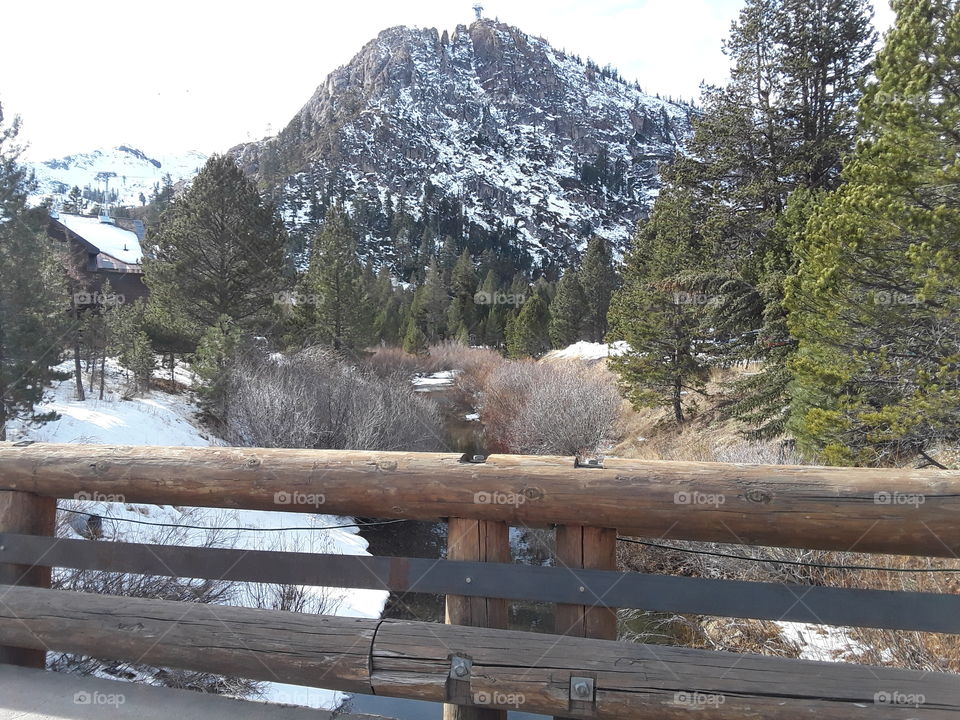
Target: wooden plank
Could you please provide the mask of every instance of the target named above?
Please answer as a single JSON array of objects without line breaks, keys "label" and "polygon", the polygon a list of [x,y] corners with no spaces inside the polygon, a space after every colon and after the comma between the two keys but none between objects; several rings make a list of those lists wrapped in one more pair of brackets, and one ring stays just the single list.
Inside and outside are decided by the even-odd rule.
[{"label": "wooden plank", "polygon": [[0,585],[0,641],[14,646],[34,649],[42,647],[96,657],[236,676],[262,681],[281,682],[355,692],[370,692],[369,665],[370,644],[377,628],[378,620],[313,615],[235,607],[141,599]]},{"label": "wooden plank", "polygon": [[[692,709],[713,720],[821,718],[887,720],[960,718],[960,676],[785,659],[481,628],[392,620],[378,621],[84,594],[35,588],[0,586],[0,641],[32,648],[43,642],[56,650],[324,688],[445,702],[451,654],[467,654],[474,662],[469,682],[471,695],[486,693],[494,707],[601,720],[689,719]],[[589,712],[570,712],[569,677],[583,673],[595,678],[597,703]],[[901,704],[886,704],[885,698],[897,699]]]},{"label": "wooden plank", "polygon": [[[555,611],[555,632],[561,635],[609,640],[617,640],[617,613],[603,604],[603,596],[595,591],[582,577],[583,569],[616,570],[616,530],[608,528],[592,528],[576,525],[557,527],[555,533],[557,564],[579,582],[585,604],[558,604]],[[570,710],[585,712],[592,707],[592,698],[572,701]],[[555,716],[555,720],[568,720],[568,716]]]},{"label": "wooden plank", "polygon": [[[960,718],[960,677],[889,669],[567,637],[543,634],[442,626],[426,632],[420,623],[385,621],[378,632],[372,659],[372,683],[377,695],[399,695],[440,702],[446,692],[440,674],[446,671],[450,653],[469,653],[472,659],[471,692],[498,700],[498,706],[509,710],[605,720],[690,720],[691,716],[721,720],[794,720],[804,718],[891,720]],[[569,690],[571,676],[592,676],[596,683],[596,704],[588,710],[572,711]],[[905,699],[922,696],[925,700],[919,707],[883,704],[884,697]]]},{"label": "wooden plank", "polygon": [[[452,561],[477,561],[481,563],[506,563],[510,561],[509,528],[503,522],[450,518],[448,524],[447,558]],[[509,605],[502,599],[472,595],[446,595],[445,618],[447,624],[494,628],[507,628]],[[472,706],[473,701],[484,698],[471,696],[469,680],[449,678],[447,699],[458,702],[444,704],[443,720],[506,720],[506,711]],[[465,699],[470,705],[460,704]]]},{"label": "wooden plank", "polygon": [[[504,521],[511,525],[580,525],[615,528],[632,536],[837,550],[956,557],[960,552],[960,471],[743,465],[607,459],[603,468],[574,467],[573,457],[493,455],[484,463],[461,463],[454,454],[279,449],[93,446],[38,444],[22,447],[0,443],[0,488],[21,490],[54,497],[71,497],[81,488],[91,493],[120,494],[129,502],[294,511],[428,520],[451,517]],[[517,497],[518,502],[477,502],[479,498]]]},{"label": "wooden plank", "polygon": [[[18,491],[0,490],[0,532],[50,536],[54,535],[56,518],[56,499]],[[51,581],[51,571],[49,567],[29,564],[25,565],[2,562],[3,558],[0,553],[0,585],[19,585],[48,588]],[[46,663],[46,651],[42,646],[30,649],[0,645],[0,664],[7,664],[38,668],[44,668]]]},{"label": "wooden plank", "polygon": [[578,526],[561,526],[556,529],[556,556],[558,566],[569,573],[572,579],[578,581],[583,589],[581,593],[584,603],[576,605],[561,604],[556,608],[555,629],[556,634],[614,640],[617,636],[617,614],[606,605],[602,592],[597,592],[585,579],[581,569],[616,570],[616,530]]},{"label": "wooden plank", "polygon": [[0,533],[0,559],[27,565],[39,562],[46,566],[182,577],[487,597],[538,602],[574,604],[583,599],[582,585],[599,607],[648,609],[654,611],[946,633],[960,633],[960,595],[900,591],[872,590],[711,579],[581,569],[575,575],[562,568],[528,566],[504,563],[435,560],[420,558],[358,556],[99,542]]}]

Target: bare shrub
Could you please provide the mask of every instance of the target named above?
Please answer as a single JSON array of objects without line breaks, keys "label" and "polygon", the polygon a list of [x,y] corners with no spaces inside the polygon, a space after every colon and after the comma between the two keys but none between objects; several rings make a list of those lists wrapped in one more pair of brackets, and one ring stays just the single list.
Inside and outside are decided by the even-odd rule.
[{"label": "bare shrub", "polygon": [[522,361],[498,364],[486,377],[481,394],[481,415],[493,449],[524,454],[549,454],[566,455],[594,453],[609,441],[618,417],[621,400],[612,375],[602,367],[575,362],[551,363]]},{"label": "bare shrub", "polygon": [[419,356],[409,353],[398,347],[386,346],[378,346],[363,362],[363,366],[379,378],[389,378],[399,374],[408,378],[416,373],[425,371],[426,366],[425,359]]},{"label": "bare shrub", "polygon": [[443,448],[443,431],[440,412],[435,402],[416,394],[407,379],[396,377],[382,378],[349,365],[331,351],[323,348],[309,348],[290,356],[271,356],[255,349],[242,353],[231,373],[226,420],[226,433],[231,441],[248,446],[335,449],[433,451]]}]

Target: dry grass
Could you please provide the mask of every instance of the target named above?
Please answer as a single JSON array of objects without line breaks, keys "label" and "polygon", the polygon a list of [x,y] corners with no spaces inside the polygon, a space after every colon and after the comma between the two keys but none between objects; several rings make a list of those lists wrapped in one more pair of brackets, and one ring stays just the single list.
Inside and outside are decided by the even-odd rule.
[{"label": "dry grass", "polygon": [[[782,442],[760,443],[746,440],[738,423],[720,419],[719,405],[723,402],[722,387],[735,374],[753,370],[741,368],[715,372],[708,388],[714,399],[699,404],[688,423],[679,428],[667,409],[634,409],[624,402],[619,421],[620,440],[611,454],[635,459],[774,464],[801,464]],[[620,543],[618,560],[623,569],[696,577],[721,578],[849,588],[915,591],[960,595],[960,573],[900,573],[889,571],[850,571],[799,567],[693,554]],[[928,671],[960,672],[960,636],[940,634],[855,628],[843,628],[851,649],[835,659],[871,664]],[[699,616],[671,617],[668,622],[674,641],[696,647],[797,657],[805,650],[783,636],[776,622]],[[668,542],[678,548],[719,551],[761,559],[780,559],[832,565],[859,565],[898,568],[960,568],[960,560],[813,551],[687,542]],[[627,621],[636,614],[625,613]]]}]

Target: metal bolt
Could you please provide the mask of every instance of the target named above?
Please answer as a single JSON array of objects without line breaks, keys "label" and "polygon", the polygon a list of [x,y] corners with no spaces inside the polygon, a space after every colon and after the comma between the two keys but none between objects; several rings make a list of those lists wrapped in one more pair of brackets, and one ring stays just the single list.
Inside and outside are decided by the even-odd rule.
[{"label": "metal bolt", "polygon": [[579,586],[579,592],[581,592],[581,593],[585,592],[585,587],[583,586]]},{"label": "metal bolt", "polygon": [[472,583],[472,578],[470,577],[466,577],[464,581],[468,584]]},{"label": "metal bolt", "polygon": [[569,696],[571,700],[581,702],[595,702],[594,694],[595,690],[595,681],[593,678],[578,676],[570,676]]},{"label": "metal bolt", "polygon": [[465,677],[469,672],[467,667],[463,664],[459,664],[454,666],[454,674],[459,677]]}]

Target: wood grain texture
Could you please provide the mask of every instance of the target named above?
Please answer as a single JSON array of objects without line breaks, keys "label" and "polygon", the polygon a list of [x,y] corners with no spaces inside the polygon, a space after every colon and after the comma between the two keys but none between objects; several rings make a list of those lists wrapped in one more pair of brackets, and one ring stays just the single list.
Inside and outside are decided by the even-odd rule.
[{"label": "wood grain texture", "polygon": [[[503,522],[450,518],[448,524],[447,559],[454,561],[471,561],[505,563],[510,562],[509,527]],[[445,618],[447,624],[492,628],[507,628],[509,604],[504,600],[495,598],[455,595],[446,595]],[[502,710],[448,703],[444,707],[444,720],[506,720],[507,714]],[[456,695],[471,698],[469,682],[450,680]]]},{"label": "wood grain texture", "polygon": [[[689,720],[690,716],[719,720],[792,720],[804,718],[892,720],[960,718],[960,676],[575,638],[524,632],[395,620],[379,621],[97,595],[4,585],[0,589],[0,642],[32,648],[44,643],[54,650],[324,688],[445,702],[451,654],[468,655],[474,663],[468,686],[471,695],[485,693],[495,707],[598,720]],[[595,678],[597,704],[589,713],[570,711],[569,677],[583,674]],[[886,697],[923,699],[917,706],[881,702]]]},{"label": "wood grain texture", "polygon": [[[960,471],[838,468],[645,461],[606,459],[604,468],[575,468],[571,457],[493,455],[483,464],[463,463],[453,454],[276,449],[90,446],[39,444],[21,447],[0,443],[0,487],[55,497],[72,497],[79,491],[121,494],[130,502],[313,512],[319,508],[312,502],[282,502],[307,495],[324,495],[324,513],[427,520],[452,517],[503,521],[513,525],[580,525],[618,528],[622,535],[820,549],[953,557],[960,554]],[[476,502],[477,493],[514,493],[526,500],[509,504]]]},{"label": "wood grain texture", "polygon": [[[0,490],[0,532],[20,533],[26,535],[41,535],[52,536],[55,530],[56,514],[56,500],[23,492]],[[0,562],[0,584],[50,588],[51,572],[50,567],[25,565]],[[0,645],[0,663],[44,669],[46,662],[46,650],[42,646],[30,649]]]},{"label": "wood grain texture", "polygon": [[[557,566],[565,569],[580,582],[586,604],[581,605],[561,604],[556,605],[554,631],[561,635],[609,640],[617,640],[617,616],[615,610],[598,605],[603,598],[597,595],[588,582],[578,577],[578,571],[586,569],[617,570],[616,543],[617,533],[615,529],[578,526],[558,526],[555,532]],[[571,703],[571,710],[590,711],[591,702],[579,701]],[[555,716],[555,720],[571,720],[570,716]]]},{"label": "wood grain texture", "polygon": [[[444,626],[425,633],[420,623],[386,620],[379,629],[372,662],[372,683],[377,693],[442,702],[445,690],[443,682],[450,653],[467,653],[473,660],[471,691],[503,700],[499,707],[527,712],[607,720],[687,720],[704,717],[713,720],[794,720],[801,718],[892,720],[960,718],[960,676],[669,647],[572,638],[536,633]],[[585,675],[596,678],[596,706],[590,712],[574,710],[569,700],[570,675]],[[882,703],[887,696],[903,699],[923,696],[924,702],[917,707]]]},{"label": "wood grain texture", "polygon": [[96,657],[230,675],[252,679],[369,693],[369,653],[378,620],[311,615],[278,611],[100,595],[55,590],[2,586],[0,590],[0,642],[24,648],[42,647]]}]

